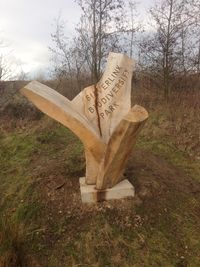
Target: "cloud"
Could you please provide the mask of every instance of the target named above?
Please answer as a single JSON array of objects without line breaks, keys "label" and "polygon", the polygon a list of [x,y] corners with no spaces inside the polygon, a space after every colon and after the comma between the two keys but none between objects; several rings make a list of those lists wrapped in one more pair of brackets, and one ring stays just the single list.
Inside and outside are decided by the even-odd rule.
[{"label": "cloud", "polygon": [[20,62],[23,68],[29,71],[39,68],[46,68],[49,64],[49,52],[48,47],[51,42],[51,36],[50,36],[54,29],[53,24],[55,18],[61,13],[62,18],[67,21],[67,30],[72,34],[74,26],[77,24],[80,16],[80,10],[73,0],[52,0],[44,1],[34,0],[36,1],[19,0],[15,1],[11,0],[0,0],[1,9],[0,10],[0,30],[4,38],[9,45],[9,50],[12,50],[16,61]]},{"label": "cloud", "polygon": [[[15,62],[20,62],[21,67],[26,71],[30,72],[34,72],[39,69],[49,68],[50,64],[49,60],[50,54],[48,48],[52,43],[51,40],[51,33],[54,32],[54,21],[60,13],[62,18],[66,23],[66,28],[68,35],[72,35],[76,24],[79,22],[81,11],[79,7],[74,0],[36,0],[32,1],[24,0],[0,0],[0,42],[3,35],[6,44],[10,44],[8,50],[12,50],[13,58],[15,58]],[[146,20],[145,14],[145,10],[153,0],[143,0],[140,6],[139,11],[142,21]],[[0,49],[0,55],[2,52],[0,47]]]}]

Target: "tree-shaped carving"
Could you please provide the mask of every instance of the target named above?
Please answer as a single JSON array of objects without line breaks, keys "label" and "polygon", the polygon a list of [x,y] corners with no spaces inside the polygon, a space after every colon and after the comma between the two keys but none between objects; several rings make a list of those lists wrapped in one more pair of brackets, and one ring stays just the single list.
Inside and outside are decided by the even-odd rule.
[{"label": "tree-shaped carving", "polygon": [[31,82],[20,91],[41,110],[48,115],[73,131],[80,139],[84,145],[86,158],[86,184],[95,184],[97,189],[101,190],[112,187],[123,179],[123,171],[129,155],[130,155],[138,134],[148,117],[148,113],[143,107],[136,105],[131,108],[130,93],[131,95],[131,83],[133,68],[133,61],[125,55],[113,53],[110,53],[105,71],[100,80],[97,84],[87,87],[81,92],[71,101],[66,98],[54,90],[36,81]]}]

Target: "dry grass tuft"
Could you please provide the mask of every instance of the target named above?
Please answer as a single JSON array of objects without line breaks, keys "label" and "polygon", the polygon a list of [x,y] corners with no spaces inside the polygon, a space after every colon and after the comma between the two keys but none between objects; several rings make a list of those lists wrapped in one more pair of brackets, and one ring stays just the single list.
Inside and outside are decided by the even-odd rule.
[{"label": "dry grass tuft", "polygon": [[25,259],[25,255],[23,247],[23,236],[22,231],[19,226],[10,221],[4,217],[2,217],[0,223],[0,267],[24,267],[28,266]]}]

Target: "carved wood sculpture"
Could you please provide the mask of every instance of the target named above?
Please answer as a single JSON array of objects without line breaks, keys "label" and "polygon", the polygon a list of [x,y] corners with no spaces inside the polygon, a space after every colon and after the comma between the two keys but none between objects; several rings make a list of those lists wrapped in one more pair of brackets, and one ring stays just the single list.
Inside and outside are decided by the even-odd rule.
[{"label": "carved wood sculpture", "polygon": [[86,158],[86,184],[96,184],[96,189],[100,190],[112,187],[123,179],[123,171],[129,155],[136,140],[138,134],[148,117],[148,113],[143,107],[136,105],[131,108],[130,96],[131,92],[131,83],[133,67],[133,61],[125,55],[113,53],[110,53],[105,71],[99,82],[95,85],[90,86],[86,88],[81,92],[71,101],[66,98],[54,90],[36,81],[31,82],[21,89],[22,94],[26,96],[31,101],[42,111],[73,131],[77,135],[84,145]]}]

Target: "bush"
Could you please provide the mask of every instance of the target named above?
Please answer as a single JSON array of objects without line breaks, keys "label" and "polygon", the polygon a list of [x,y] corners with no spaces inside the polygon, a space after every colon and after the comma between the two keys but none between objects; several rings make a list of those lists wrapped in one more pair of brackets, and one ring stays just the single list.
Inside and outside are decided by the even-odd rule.
[{"label": "bush", "polygon": [[41,112],[36,108],[32,105],[28,103],[24,102],[9,102],[4,108],[2,112],[3,117],[4,116],[8,116],[9,118],[20,119],[24,119],[28,118],[31,120],[40,120],[43,115],[43,113]]}]

